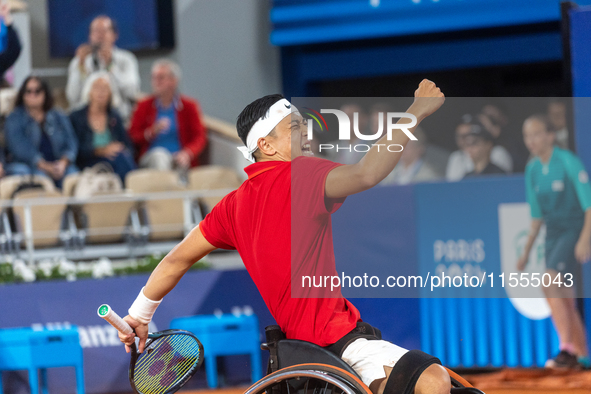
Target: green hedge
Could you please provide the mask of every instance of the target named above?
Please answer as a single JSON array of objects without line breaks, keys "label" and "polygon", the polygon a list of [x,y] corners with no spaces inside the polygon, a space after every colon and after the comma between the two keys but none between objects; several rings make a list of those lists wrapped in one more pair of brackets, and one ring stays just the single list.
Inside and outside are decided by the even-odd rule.
[{"label": "green hedge", "polygon": [[[88,269],[76,268],[75,272],[66,273],[60,272],[60,264],[56,262],[49,275],[36,264],[33,269],[36,277],[36,281],[61,280],[69,280],[88,279],[93,278],[92,268]],[[150,273],[154,270],[161,260],[162,256],[149,256],[141,259],[138,259],[136,263],[132,263],[128,266],[119,268],[113,267],[113,275],[107,276],[122,276],[129,275]],[[12,263],[0,263],[0,284],[15,283],[21,283],[26,282],[15,271]],[[204,270],[210,268],[210,264],[203,260],[195,263],[190,270]]]}]

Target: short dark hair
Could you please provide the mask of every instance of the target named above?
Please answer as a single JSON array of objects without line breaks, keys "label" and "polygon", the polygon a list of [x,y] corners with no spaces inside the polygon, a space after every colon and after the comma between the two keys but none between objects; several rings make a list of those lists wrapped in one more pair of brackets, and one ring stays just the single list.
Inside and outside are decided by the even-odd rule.
[{"label": "short dark hair", "polygon": [[274,104],[285,97],[280,94],[271,94],[258,99],[246,106],[237,118],[236,124],[238,135],[244,144],[246,145],[247,137],[250,130],[257,121],[264,116],[273,104]]},{"label": "short dark hair", "polygon": [[[119,34],[118,24],[117,24],[116,20],[105,14],[101,14],[97,16],[91,21],[91,23],[98,19],[109,19],[111,23],[111,28],[113,32],[117,35]],[[90,24],[89,26],[89,34],[90,32]]]},{"label": "short dark hair", "polygon": [[36,80],[40,85],[41,89],[45,96],[43,106],[44,113],[48,111],[53,108],[54,102],[48,83],[44,80],[39,77],[30,75],[26,78],[22,84],[18,92],[15,103],[15,107],[24,107],[24,96],[26,91],[26,87],[30,80]]}]

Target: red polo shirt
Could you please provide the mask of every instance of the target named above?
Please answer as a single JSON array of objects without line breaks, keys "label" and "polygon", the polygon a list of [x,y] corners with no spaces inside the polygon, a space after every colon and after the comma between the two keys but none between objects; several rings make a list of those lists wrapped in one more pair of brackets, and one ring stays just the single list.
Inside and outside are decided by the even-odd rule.
[{"label": "red polo shirt", "polygon": [[[332,293],[331,298],[292,298],[291,280],[301,280],[300,273],[312,274],[316,272],[336,274],[330,215],[338,209],[344,200],[325,200],[325,179],[329,172],[339,164],[318,158],[298,157],[292,162],[269,161],[252,164],[245,169],[249,178],[235,191],[227,195],[205,218],[198,226],[209,243],[219,248],[237,250],[269,310],[288,338],[309,341],[324,347],[335,342],[354,328],[360,317],[358,310],[337,291]],[[292,260],[297,268],[292,271]],[[295,235],[292,239],[292,228]]]}]

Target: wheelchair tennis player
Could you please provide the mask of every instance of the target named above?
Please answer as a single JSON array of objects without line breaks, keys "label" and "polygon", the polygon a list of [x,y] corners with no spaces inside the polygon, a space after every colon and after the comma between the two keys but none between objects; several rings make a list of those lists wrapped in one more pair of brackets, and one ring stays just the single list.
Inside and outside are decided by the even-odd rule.
[{"label": "wheelchair tennis player", "polygon": [[[400,159],[401,153],[378,148],[378,144],[407,144],[409,137],[403,132],[392,133],[390,141],[385,134],[355,165],[344,165],[313,157],[303,118],[282,95],[269,95],[261,98],[248,105],[237,118],[237,131],[245,146],[239,148],[252,165],[245,168],[248,178],[237,190],[230,193],[160,262],[124,318],[135,330],[135,334],[140,338],[139,349],[143,351],[148,332],[148,324],[163,297],[172,290],[192,264],[217,248],[237,250],[268,308],[287,338],[308,341],[333,351],[352,367],[374,394],[390,394],[403,393],[434,394],[450,392],[450,377],[437,358],[416,350],[409,351],[387,341],[379,339],[372,327],[361,321],[359,311],[339,293],[337,297],[311,298],[291,297],[292,262],[321,266],[329,272],[336,272],[330,216],[341,206],[347,196],[364,191],[376,185],[392,171]],[[415,92],[415,99],[406,112],[416,116],[417,124],[440,107],[445,99],[439,88],[430,80],[423,80]],[[305,226],[305,236],[292,248],[292,227]],[[134,334],[126,335],[119,333],[120,339],[129,346],[134,340]]]}]

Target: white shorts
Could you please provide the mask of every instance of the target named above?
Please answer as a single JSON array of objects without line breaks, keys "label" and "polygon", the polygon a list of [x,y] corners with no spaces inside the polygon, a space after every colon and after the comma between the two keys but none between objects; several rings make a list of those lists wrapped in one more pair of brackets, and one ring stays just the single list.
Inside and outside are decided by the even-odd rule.
[{"label": "white shorts", "polygon": [[370,340],[363,338],[359,338],[347,346],[341,357],[344,361],[352,367],[354,371],[358,374],[365,385],[369,387],[372,382],[377,379],[381,379],[386,377],[384,366],[393,367],[398,361],[408,350],[384,340]]}]

